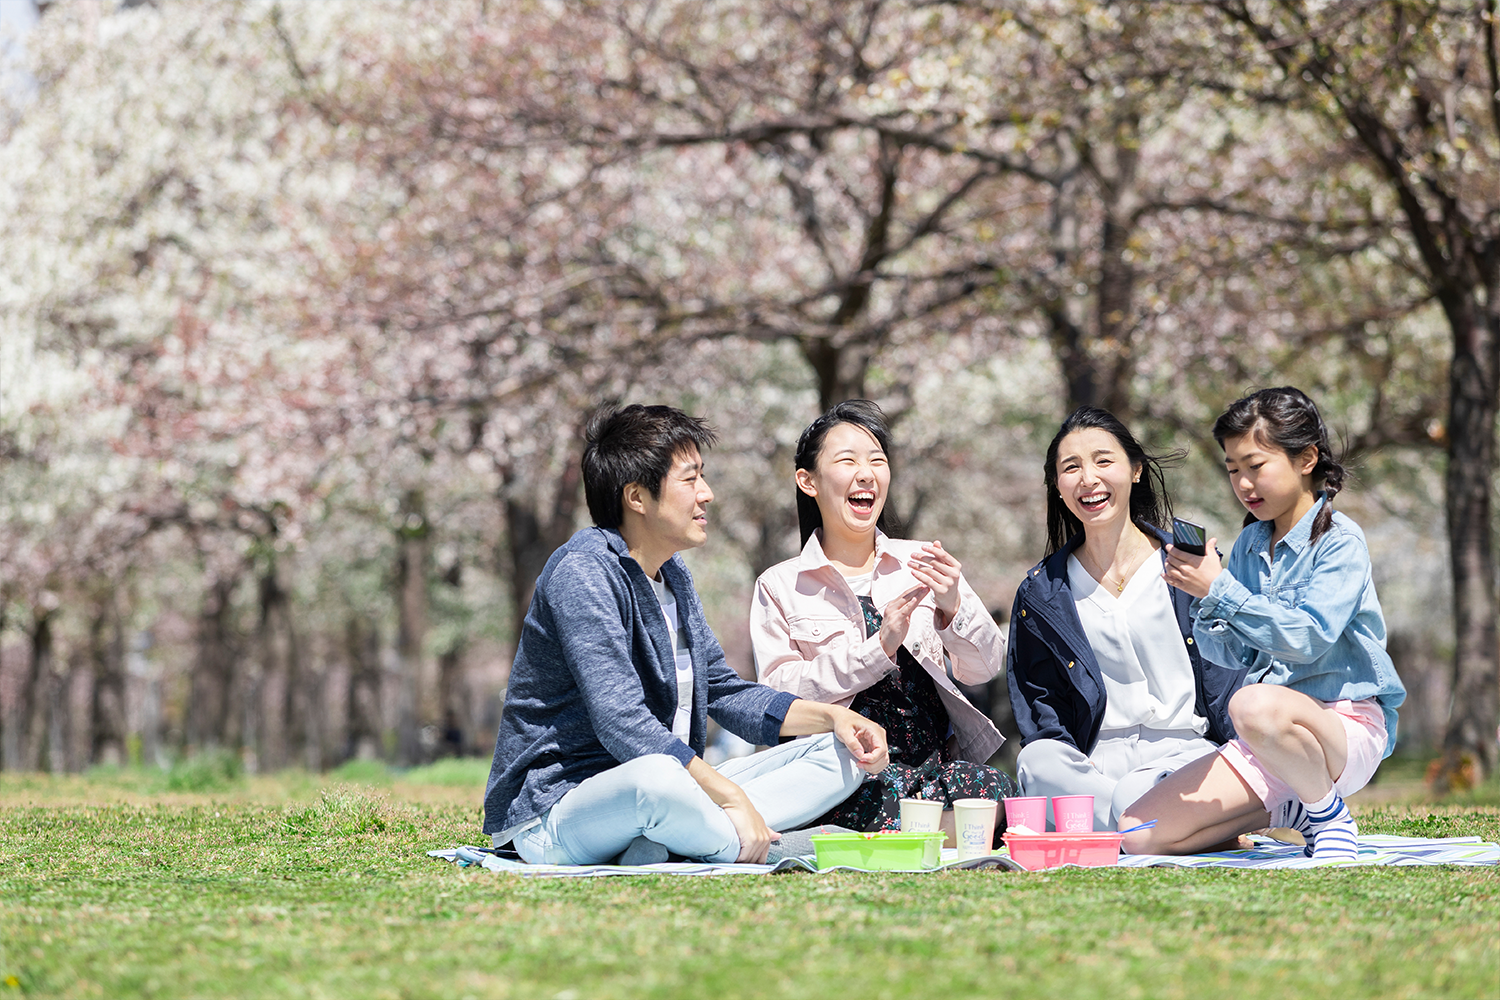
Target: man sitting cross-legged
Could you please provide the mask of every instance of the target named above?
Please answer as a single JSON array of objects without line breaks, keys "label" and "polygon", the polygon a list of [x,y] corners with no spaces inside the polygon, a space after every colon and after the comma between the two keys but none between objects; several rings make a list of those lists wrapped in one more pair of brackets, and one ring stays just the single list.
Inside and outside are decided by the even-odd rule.
[{"label": "man sitting cross-legged", "polygon": [[[846,708],[802,700],[740,678],[728,667],[678,552],[706,543],[706,506],[714,497],[704,477],[702,453],[715,439],[705,423],[671,407],[634,405],[593,417],[582,464],[587,501],[595,526],[578,532],[549,558],[536,584],[512,669],[485,798],[484,830],[498,847],[510,842],[528,863],[588,864],[663,861],[671,854],[718,863],[771,861],[788,852],[780,833],[803,826],[851,794],[865,776],[887,765],[887,743],[882,728]],[[713,768],[701,758],[709,715],[728,731],[769,749]],[[824,735],[775,745],[781,736]]]}]

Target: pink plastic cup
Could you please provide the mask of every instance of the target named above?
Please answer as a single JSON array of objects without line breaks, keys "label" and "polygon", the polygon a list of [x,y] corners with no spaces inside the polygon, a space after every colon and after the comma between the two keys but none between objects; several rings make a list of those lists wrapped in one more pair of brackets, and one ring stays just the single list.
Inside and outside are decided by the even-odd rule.
[{"label": "pink plastic cup", "polygon": [[1094,829],[1093,795],[1068,795],[1066,796],[1054,796],[1052,800],[1055,830],[1059,833],[1092,833]]},{"label": "pink plastic cup", "polygon": [[1046,818],[1047,796],[1018,796],[1004,798],[1006,824],[1007,830],[1013,830],[1018,827],[1024,827],[1037,834],[1046,832]]}]

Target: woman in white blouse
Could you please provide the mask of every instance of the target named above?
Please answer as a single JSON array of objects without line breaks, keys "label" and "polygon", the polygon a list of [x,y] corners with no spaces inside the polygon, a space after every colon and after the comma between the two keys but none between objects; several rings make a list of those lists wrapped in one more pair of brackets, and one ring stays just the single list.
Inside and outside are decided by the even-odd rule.
[{"label": "woman in white blouse", "polygon": [[1225,706],[1245,674],[1202,660],[1193,641],[1188,594],[1167,586],[1162,575],[1172,510],[1158,458],[1147,454],[1126,427],[1108,411],[1084,406],[1066,419],[1050,444],[1044,467],[1048,513],[1048,555],[1028,573],[1017,592],[1011,618],[1008,663],[1009,693],[1024,743],[1016,767],[1024,795],[1092,794],[1096,830],[1113,830],[1120,813],[1163,777],[1235,736]]},{"label": "woman in white blouse", "polygon": [[[984,764],[1004,740],[990,719],[966,700],[944,668],[945,649],[960,683],[986,684],[1004,663],[1004,636],[962,575],[960,563],[936,541],[925,543],[887,537],[890,439],[884,414],[872,401],[852,400],[834,406],[803,432],[796,453],[797,503],[803,546],[801,555],[772,567],[759,577],[751,610],[751,633],[759,681],[802,697],[847,706],[886,727],[892,764],[820,821],[864,831],[897,829],[900,797],[943,800],[972,797],[996,799],[1015,792],[1011,777]],[[944,822],[951,833],[951,811]]]}]

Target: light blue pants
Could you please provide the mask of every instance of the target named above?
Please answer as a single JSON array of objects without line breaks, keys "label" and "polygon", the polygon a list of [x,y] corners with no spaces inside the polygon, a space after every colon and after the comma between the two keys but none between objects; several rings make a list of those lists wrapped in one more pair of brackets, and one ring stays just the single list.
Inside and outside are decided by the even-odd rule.
[{"label": "light blue pants", "polygon": [[[1188,763],[1218,749],[1214,743],[1189,731],[1153,730],[1143,726],[1101,732],[1092,754],[1086,755],[1069,742],[1043,739],[1027,744],[1017,757],[1017,773],[1023,796],[1049,796],[1087,794],[1093,795],[1096,831],[1115,831],[1119,815],[1162,779]],[[1050,799],[1047,816],[1049,830],[1055,828]]]},{"label": "light blue pants", "polygon": [[[713,863],[733,863],[742,849],[737,832],[723,809],[712,801],[678,760],[668,755],[646,755],[597,774],[568,792],[532,827],[515,837],[515,848],[526,863],[595,864],[611,862],[638,836],[644,836],[676,854]],[[845,747],[831,733],[789,742],[749,756],[727,760],[716,769],[743,789],[770,829],[779,832],[801,828],[853,793],[865,776]]]}]

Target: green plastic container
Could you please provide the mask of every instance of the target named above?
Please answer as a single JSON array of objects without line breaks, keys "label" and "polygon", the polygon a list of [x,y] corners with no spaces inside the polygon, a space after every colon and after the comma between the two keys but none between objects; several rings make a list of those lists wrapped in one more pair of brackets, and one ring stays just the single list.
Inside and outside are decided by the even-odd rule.
[{"label": "green plastic container", "polygon": [[907,833],[891,832],[870,834],[856,833],[818,834],[811,837],[815,849],[817,865],[820,870],[843,866],[869,870],[902,871],[930,870],[939,867],[944,834],[940,832]]}]

